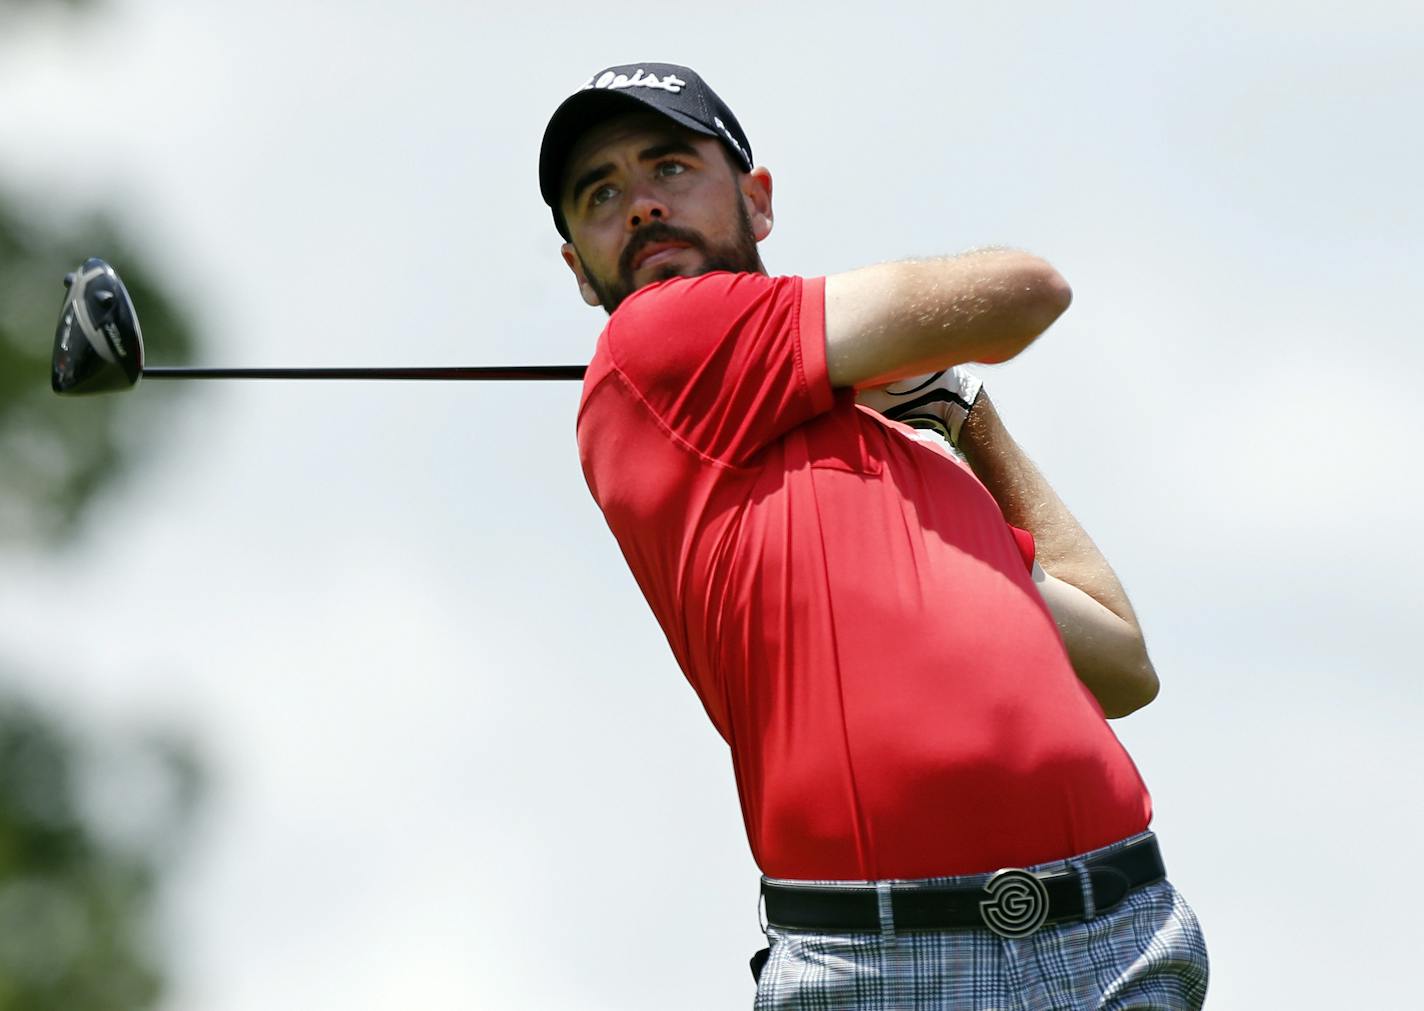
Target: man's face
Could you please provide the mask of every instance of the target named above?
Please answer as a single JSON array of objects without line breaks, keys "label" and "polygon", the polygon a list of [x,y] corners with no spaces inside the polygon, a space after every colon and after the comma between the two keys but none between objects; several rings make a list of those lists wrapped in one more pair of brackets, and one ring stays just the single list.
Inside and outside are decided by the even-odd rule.
[{"label": "man's face", "polygon": [[563,179],[562,209],[572,240],[561,248],[587,302],[613,312],[625,297],[643,286],[677,276],[695,276],[716,270],[765,272],[756,246],[771,230],[771,178],[764,168],[748,173],[733,171],[719,140],[687,130],[656,113],[638,113],[607,121],[589,130],[572,150]]}]

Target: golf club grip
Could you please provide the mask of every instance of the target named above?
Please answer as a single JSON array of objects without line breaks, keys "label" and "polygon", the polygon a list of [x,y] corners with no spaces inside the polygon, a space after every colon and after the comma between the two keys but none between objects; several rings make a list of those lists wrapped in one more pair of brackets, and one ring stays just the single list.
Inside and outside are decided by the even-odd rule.
[{"label": "golf club grip", "polygon": [[379,367],[357,368],[227,368],[143,367],[143,378],[162,379],[264,379],[287,380],[480,380],[503,381],[534,380],[583,380],[587,366],[547,366],[414,367],[391,368]]}]

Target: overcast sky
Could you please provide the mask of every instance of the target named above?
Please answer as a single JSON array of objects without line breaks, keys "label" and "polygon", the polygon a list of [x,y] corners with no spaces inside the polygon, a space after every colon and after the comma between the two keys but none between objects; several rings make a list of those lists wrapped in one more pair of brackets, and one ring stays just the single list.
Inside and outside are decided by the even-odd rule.
[{"label": "overcast sky", "polygon": [[[1105,550],[1133,597],[1164,687],[1157,702],[1115,726],[1149,783],[1168,871],[1202,917],[1213,960],[1212,1008],[1402,1007],[1417,1001],[1421,747],[1419,382],[1423,18],[1416,3],[987,4],[650,6],[213,2],[111,1],[93,18],[27,19],[0,38],[0,183],[43,210],[106,204],[169,276],[215,364],[487,364],[585,362],[605,318],[579,301],[535,181],[538,139],[555,105],[603,65],[645,59],[694,65],[732,106],[776,183],[776,231],[762,250],[772,272],[810,275],[997,242],[1044,254],[1074,285],[1074,307],[1032,350],[985,376],[1009,424]],[[97,727],[171,718],[193,729],[217,774],[206,821],[176,879],[169,918],[178,982],[167,1011],[749,1007],[757,889],[726,752],[672,658],[581,479],[573,437],[577,385],[217,384],[180,391],[151,384],[130,395],[178,400],[156,461],[127,482],[82,544],[64,558],[20,557],[0,577],[0,654],[36,673],[34,689]],[[45,621],[61,606],[89,615],[86,633],[57,657]],[[165,361],[160,335],[147,334],[150,363]]]}]

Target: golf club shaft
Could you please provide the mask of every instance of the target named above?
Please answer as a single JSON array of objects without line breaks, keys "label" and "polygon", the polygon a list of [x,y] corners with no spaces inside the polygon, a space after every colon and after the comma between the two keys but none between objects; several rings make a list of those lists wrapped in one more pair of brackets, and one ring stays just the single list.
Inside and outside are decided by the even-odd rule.
[{"label": "golf club shaft", "polygon": [[144,366],[141,376],[151,379],[261,379],[296,380],[582,380],[586,366],[523,366],[315,368],[201,368]]}]

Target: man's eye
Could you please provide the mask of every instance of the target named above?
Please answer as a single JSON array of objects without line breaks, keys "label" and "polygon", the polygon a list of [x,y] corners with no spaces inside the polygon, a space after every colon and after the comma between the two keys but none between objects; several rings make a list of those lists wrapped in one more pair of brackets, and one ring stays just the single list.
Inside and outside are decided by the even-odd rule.
[{"label": "man's eye", "polygon": [[674,176],[682,173],[686,171],[686,166],[677,162],[667,161],[659,163],[656,169],[656,173],[661,176]]},{"label": "man's eye", "polygon": [[613,185],[609,184],[598,187],[590,194],[589,201],[589,206],[598,206],[605,202],[612,197],[615,191]]}]

